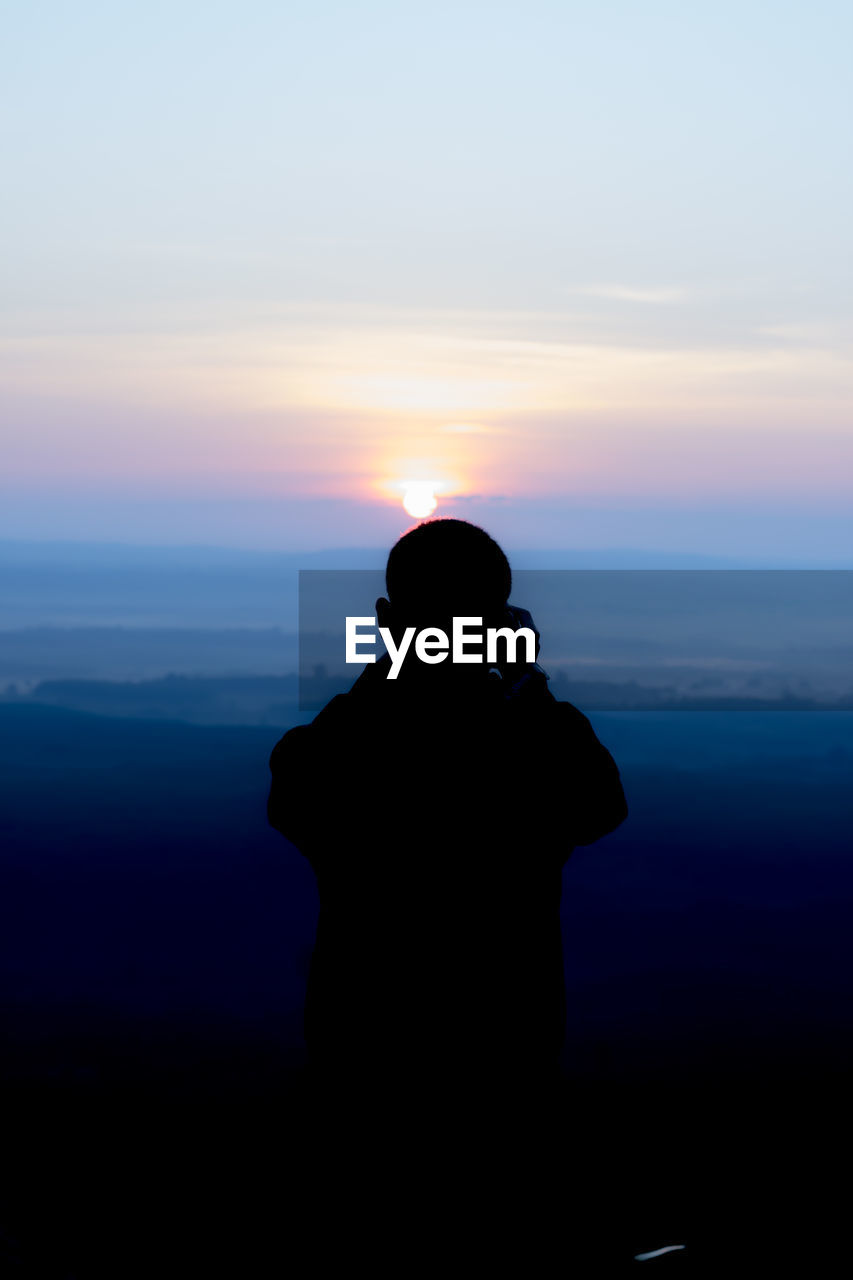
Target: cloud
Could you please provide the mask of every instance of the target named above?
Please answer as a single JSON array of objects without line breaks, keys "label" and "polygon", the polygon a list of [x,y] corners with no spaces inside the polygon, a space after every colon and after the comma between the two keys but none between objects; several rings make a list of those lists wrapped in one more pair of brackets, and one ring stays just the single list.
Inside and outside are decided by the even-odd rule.
[{"label": "cloud", "polygon": [[487,435],[496,434],[498,430],[495,426],[488,426],[481,423],[467,422],[457,422],[443,425],[440,429],[441,433],[452,434],[479,435]]},{"label": "cloud", "polygon": [[623,301],[653,305],[668,305],[684,301],[688,295],[683,288],[641,288],[619,285],[596,285],[574,291],[584,296],[616,301]]}]

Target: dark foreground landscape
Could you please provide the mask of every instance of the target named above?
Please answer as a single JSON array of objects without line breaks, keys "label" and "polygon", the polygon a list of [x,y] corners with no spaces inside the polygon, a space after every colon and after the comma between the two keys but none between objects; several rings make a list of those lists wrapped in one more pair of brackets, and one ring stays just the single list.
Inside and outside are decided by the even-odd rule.
[{"label": "dark foreground landscape", "polygon": [[[0,705],[0,912],[3,1014],[0,1269],[13,1276],[203,1276],[215,1268],[247,1278],[320,1268],[334,1256],[379,1274],[491,1270],[509,1238],[505,1205],[450,1177],[460,1153],[447,1151],[447,1175],[411,1204],[399,1187],[393,1205],[360,1196],[358,1221],[343,1225],[323,1182],[336,1176],[319,1160],[300,1032],[302,996],[317,906],[312,874],[299,855],[266,825],[267,758],[279,730],[98,717],[44,705]],[[594,725],[620,765],[631,812],[626,825],[595,847],[575,851],[564,873],[564,927],[570,1015],[560,1104],[553,1115],[557,1162],[547,1178],[561,1255],[554,1263],[521,1267],[529,1274],[617,1274],[647,1267],[703,1274],[767,1273],[784,1262],[816,1276],[842,1236],[849,1188],[841,1183],[853,1042],[850,978],[852,712],[601,712]],[[439,1257],[453,1219],[478,1223],[459,1256]],[[347,1177],[369,1179],[372,1155],[367,1123]],[[633,1255],[670,1244],[688,1248],[641,1263]],[[536,1232],[526,1238],[529,1259],[536,1259]]]}]

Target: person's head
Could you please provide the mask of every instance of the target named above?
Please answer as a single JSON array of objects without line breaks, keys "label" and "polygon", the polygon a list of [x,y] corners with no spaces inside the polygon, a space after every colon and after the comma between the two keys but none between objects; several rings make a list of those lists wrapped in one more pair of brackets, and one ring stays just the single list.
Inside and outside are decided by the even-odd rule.
[{"label": "person's head", "polygon": [[389,601],[396,612],[414,619],[431,614],[469,614],[493,615],[500,612],[508,600],[512,583],[509,562],[499,545],[480,527],[460,519],[436,518],[415,526],[400,538],[389,554],[386,569],[386,586]]},{"label": "person's head", "polygon": [[[407,626],[437,626],[449,632],[453,616],[483,617],[484,626],[500,624],[512,583],[510,565],[500,546],[480,527],[460,519],[436,518],[417,525],[402,536],[389,553],[386,569],[387,599],[377,600],[376,605],[380,625],[388,626],[396,636]],[[472,672],[475,668],[466,665],[462,672]]]}]

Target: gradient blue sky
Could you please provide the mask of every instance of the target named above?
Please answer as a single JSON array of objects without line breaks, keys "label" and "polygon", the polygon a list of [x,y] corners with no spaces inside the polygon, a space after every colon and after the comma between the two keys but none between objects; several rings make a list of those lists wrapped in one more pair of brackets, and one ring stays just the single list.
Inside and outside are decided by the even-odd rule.
[{"label": "gradient blue sky", "polygon": [[837,3],[431,3],[37,3],[9,5],[4,13],[3,144],[0,536],[283,547],[383,544],[408,522],[399,504],[405,481],[434,481],[441,513],[471,516],[516,547],[631,546],[836,560],[853,547],[853,369],[851,365],[851,7]]}]

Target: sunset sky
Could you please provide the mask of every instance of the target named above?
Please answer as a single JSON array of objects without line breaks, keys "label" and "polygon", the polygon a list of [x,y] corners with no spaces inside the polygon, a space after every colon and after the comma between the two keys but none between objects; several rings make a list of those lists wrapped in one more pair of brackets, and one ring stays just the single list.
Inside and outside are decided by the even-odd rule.
[{"label": "sunset sky", "polygon": [[847,3],[575,3],[571,0],[407,3],[174,0],[162,3],[32,1],[11,6],[4,17],[0,524],[0,537],[303,548],[382,545],[410,522],[400,504],[406,485],[436,491],[437,513],[469,516],[517,547],[630,546],[848,560],[853,541],[853,386],[850,230],[853,17]]}]

